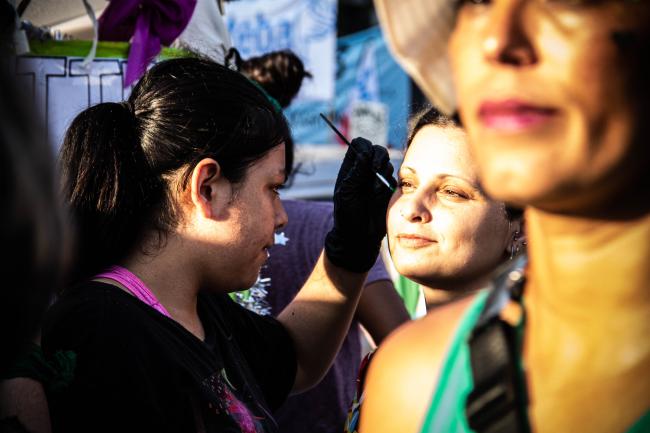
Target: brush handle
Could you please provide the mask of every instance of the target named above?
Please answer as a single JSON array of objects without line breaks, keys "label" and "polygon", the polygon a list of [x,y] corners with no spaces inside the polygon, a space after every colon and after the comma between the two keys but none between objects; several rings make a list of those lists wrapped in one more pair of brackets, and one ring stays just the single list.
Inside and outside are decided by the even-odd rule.
[{"label": "brush handle", "polygon": [[[358,155],[359,153],[358,151],[351,143],[334,125],[323,113],[319,113],[320,116],[327,124],[341,139],[345,143]],[[389,188],[390,192],[394,192],[394,188],[390,184],[381,174],[375,172],[375,174],[384,185]]]}]

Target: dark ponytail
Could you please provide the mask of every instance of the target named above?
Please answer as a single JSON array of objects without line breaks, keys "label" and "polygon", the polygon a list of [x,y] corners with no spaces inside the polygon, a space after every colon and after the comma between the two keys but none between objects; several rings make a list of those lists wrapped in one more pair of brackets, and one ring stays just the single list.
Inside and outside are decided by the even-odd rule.
[{"label": "dark ponytail", "polygon": [[[90,277],[108,266],[118,263],[137,247],[149,231],[157,232],[160,240],[179,222],[175,188],[185,188],[194,166],[203,158],[210,157],[218,161],[225,177],[234,184],[244,181],[247,169],[274,147],[284,142],[287,173],[292,170],[293,152],[289,129],[284,116],[276,110],[266,96],[242,75],[217,64],[196,57],[162,62],[150,69],[134,88],[127,103],[101,103],[83,112],[75,119],[67,132],[62,149],[61,160],[65,194],[80,230],[80,270],[75,279]],[[172,181],[180,173],[180,185]]]},{"label": "dark ponytail", "polygon": [[[79,268],[97,272],[108,263],[121,261],[139,240],[138,234],[142,231],[145,222],[151,214],[151,205],[159,199],[160,191],[156,191],[153,180],[147,174],[147,164],[137,136],[136,120],[127,103],[102,103],[88,109],[76,117],[66,133],[60,159],[64,184],[64,197],[73,211],[79,233]],[[77,278],[89,276],[83,270],[81,275],[72,277]]]}]

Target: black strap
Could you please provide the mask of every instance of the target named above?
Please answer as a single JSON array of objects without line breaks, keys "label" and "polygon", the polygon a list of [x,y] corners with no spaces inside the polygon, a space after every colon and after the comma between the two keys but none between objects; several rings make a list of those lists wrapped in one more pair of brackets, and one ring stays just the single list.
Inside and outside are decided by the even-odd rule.
[{"label": "black strap", "polygon": [[524,282],[524,270],[527,260],[526,255],[521,255],[508,264],[507,268],[499,272],[494,282],[482,313],[469,339],[471,367],[474,385],[473,390],[468,397],[466,405],[466,415],[470,426],[476,433],[526,433],[530,432],[526,410],[527,396],[524,379],[518,363],[520,348],[516,329],[500,319],[499,313],[512,298],[520,300]]}]

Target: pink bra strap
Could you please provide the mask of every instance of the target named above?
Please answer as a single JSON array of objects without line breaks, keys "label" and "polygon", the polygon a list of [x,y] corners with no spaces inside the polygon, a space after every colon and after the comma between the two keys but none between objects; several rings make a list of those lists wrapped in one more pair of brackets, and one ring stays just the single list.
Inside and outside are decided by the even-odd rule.
[{"label": "pink bra strap", "polygon": [[168,317],[172,317],[165,308],[156,298],[149,288],[135,275],[124,267],[118,266],[112,266],[105,272],[99,274],[94,277],[96,279],[101,278],[113,280],[121,284],[132,294],[141,301],[150,306],[162,314]]}]

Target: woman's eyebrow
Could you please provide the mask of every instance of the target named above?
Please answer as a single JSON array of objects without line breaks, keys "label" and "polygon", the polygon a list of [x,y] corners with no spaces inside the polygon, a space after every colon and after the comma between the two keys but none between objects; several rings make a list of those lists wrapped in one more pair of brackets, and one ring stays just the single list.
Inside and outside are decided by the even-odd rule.
[{"label": "woman's eyebrow", "polygon": [[463,181],[472,187],[476,189],[480,189],[478,183],[458,174],[445,173],[441,173],[436,176],[436,178],[442,179],[449,178],[453,178],[458,179]]},{"label": "woman's eyebrow", "polygon": [[399,172],[402,172],[400,171],[405,170],[411,172],[413,174],[417,174],[417,172],[414,168],[407,166],[404,165],[400,166]]},{"label": "woman's eyebrow", "polygon": [[[435,176],[436,179],[455,178],[459,179],[470,185],[472,187],[482,192],[479,182],[471,180],[463,176],[457,174],[447,173],[440,173]],[[417,174],[417,170],[413,167],[401,165],[399,172],[407,171],[413,174]]]}]

